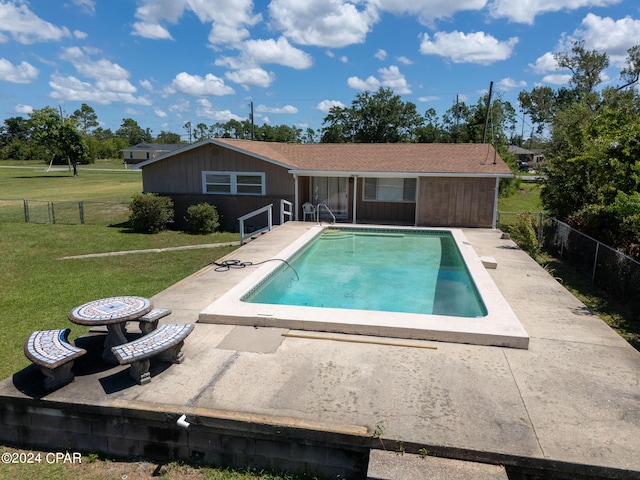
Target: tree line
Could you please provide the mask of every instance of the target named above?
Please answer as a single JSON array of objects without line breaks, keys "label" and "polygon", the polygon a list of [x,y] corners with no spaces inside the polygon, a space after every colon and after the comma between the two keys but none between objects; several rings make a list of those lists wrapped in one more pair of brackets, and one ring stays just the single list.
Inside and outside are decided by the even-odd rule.
[{"label": "tree line", "polygon": [[629,49],[625,65],[620,72],[621,85],[609,84],[599,89],[610,61],[608,56],[595,50],[586,50],[582,42],[574,42],[571,51],[555,55],[558,65],[569,70],[572,76],[568,86],[554,90],[548,87],[537,87],[519,94],[520,104],[530,116],[538,132],[548,132],[544,146],[545,164],[541,195],[543,205],[550,214],[568,223],[583,232],[640,259],[640,95],[637,87],[640,76],[640,44]]},{"label": "tree line", "polygon": [[[120,158],[121,150],[144,142],[169,144],[194,142],[210,138],[235,138],[274,142],[303,143],[342,143],[349,142],[380,143],[399,142],[460,143],[481,142],[483,129],[487,115],[487,95],[482,96],[475,104],[467,105],[464,101],[454,105],[439,119],[434,109],[427,110],[424,115],[419,113],[414,103],[404,101],[387,88],[381,88],[376,92],[359,93],[349,107],[334,106],[329,112],[318,130],[285,125],[255,125],[248,120],[232,120],[211,124],[186,122],[182,134],[165,130],[154,136],[149,128],[142,128],[133,118],[124,118],[116,131],[99,126],[97,115],[92,107],[84,103],[69,116],[64,117],[61,111],[50,106],[34,110],[27,117],[17,116],[6,119],[0,127],[0,159],[52,161],[56,163],[76,162],[89,164],[100,158]],[[490,142],[501,145],[522,141],[515,135],[516,115],[512,105],[498,97],[488,107],[491,121]]]}]

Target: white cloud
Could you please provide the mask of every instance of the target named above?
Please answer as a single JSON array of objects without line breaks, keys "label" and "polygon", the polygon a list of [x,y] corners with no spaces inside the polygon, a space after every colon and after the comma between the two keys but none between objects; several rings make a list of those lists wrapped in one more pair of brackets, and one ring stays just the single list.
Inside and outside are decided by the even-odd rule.
[{"label": "white cloud", "polygon": [[489,6],[490,13],[495,18],[506,18],[513,22],[529,24],[533,24],[536,16],[549,12],[566,11],[576,10],[580,8],[605,7],[619,3],[622,0],[565,0],[559,1],[555,0],[530,0],[522,2],[511,0],[492,0]]},{"label": "white cloud", "polygon": [[364,9],[357,9],[362,2],[352,2],[345,0],[307,0],[303,2],[296,0],[272,0],[269,6],[272,27],[283,32],[283,34],[297,44],[336,48],[363,43],[367,34],[379,19],[376,9],[367,4]]},{"label": "white cloud", "polygon": [[19,104],[15,106],[15,110],[17,113],[24,114],[31,114],[34,108],[29,105]]},{"label": "white cloud", "polygon": [[65,76],[57,74],[53,74],[49,82],[49,86],[54,90],[49,94],[53,98],[60,101],[79,101],[92,102],[105,105],[115,102],[120,102],[141,105],[151,105],[151,101],[145,97],[136,97],[127,91],[105,90],[106,85],[102,81],[95,84],[83,81],[73,76]]},{"label": "white cloud", "polygon": [[559,68],[556,60],[554,56],[551,52],[547,52],[536,60],[535,64],[529,64],[529,66],[534,72],[539,74],[543,74],[555,71]]},{"label": "white cloud", "polygon": [[133,26],[133,30],[132,34],[146,38],[151,39],[163,39],[172,40],[173,38],[167,29],[162,26],[158,24],[154,24],[142,22],[134,22]]},{"label": "white cloud", "polygon": [[527,81],[517,81],[509,77],[507,77],[500,80],[496,85],[497,89],[503,91],[507,91],[511,90],[515,88],[522,88],[527,86]]},{"label": "white cloud", "polygon": [[292,46],[285,37],[281,37],[277,40],[272,39],[264,40],[249,40],[245,42],[242,49],[244,59],[249,59],[258,64],[272,63],[290,67],[296,69],[305,69],[311,67],[313,60],[311,56],[305,52]]},{"label": "white cloud", "polygon": [[419,97],[418,100],[420,102],[424,102],[428,103],[429,102],[438,101],[439,99],[439,97],[435,96],[421,96],[423,97]]},{"label": "white cloud", "polygon": [[413,61],[408,58],[404,56],[400,56],[396,58],[398,62],[403,64],[404,65],[410,65],[414,63]]},{"label": "white cloud", "polygon": [[78,30],[74,30],[73,33],[74,37],[78,39],[83,40],[87,38],[88,36],[89,35],[85,32]]},{"label": "white cloud", "polygon": [[80,7],[83,12],[91,15],[95,14],[95,1],[93,0],[73,0],[74,4]]},{"label": "white cloud", "polygon": [[381,87],[386,87],[391,89],[397,94],[407,94],[411,93],[410,85],[407,82],[404,76],[395,65],[392,65],[388,68],[382,68],[378,70],[381,79],[371,76],[364,80],[354,76],[348,78],[347,83],[352,88],[363,91],[373,91],[377,90]]},{"label": "white cloud", "polygon": [[454,1],[446,0],[373,0],[370,2],[380,10],[390,12],[397,15],[417,15],[420,22],[426,25],[431,25],[435,19],[446,17],[451,17],[457,12],[471,10],[480,10],[484,8],[488,0],[458,0]]},{"label": "white cloud", "polygon": [[609,17],[602,18],[589,12],[582,22],[582,28],[576,31],[574,35],[579,36],[584,40],[586,48],[596,50],[599,52],[606,52],[610,57],[612,63],[618,66],[624,66],[627,56],[628,49],[637,44],[640,37],[640,19],[636,20],[629,16],[618,20],[614,20]]},{"label": "white cloud", "polygon": [[376,58],[383,61],[387,58],[387,53],[386,51],[382,49],[378,49],[374,56]]},{"label": "white cloud", "polygon": [[[103,58],[96,60],[91,59],[86,50],[76,47],[71,47],[63,50],[63,53],[59,56],[64,60],[69,61],[79,73],[89,78],[93,78],[99,81],[120,80],[127,80],[130,75],[128,71],[117,64]],[[126,88],[135,92],[135,87],[130,84]]]},{"label": "white cloud", "polygon": [[249,40],[242,43],[239,47],[241,54],[237,57],[231,57],[225,56],[217,58],[214,63],[218,66],[223,66],[233,70],[225,73],[227,79],[241,85],[246,89],[253,87],[269,87],[275,79],[275,74],[267,71],[260,67],[261,64],[273,63],[296,69],[305,69],[311,67],[313,60],[311,56],[305,52],[292,46],[285,37],[281,37],[277,40],[272,39],[264,40]]},{"label": "white cloud", "polygon": [[217,121],[225,122],[233,119],[236,120],[244,120],[245,118],[234,114],[229,110],[217,110],[210,101],[204,99],[197,100],[197,106],[196,113],[198,116]]},{"label": "white cloud", "polygon": [[346,108],[345,107],[345,106],[342,102],[335,100],[328,100],[328,99],[320,102],[316,107],[316,109],[326,114],[329,113],[330,109],[334,107]]},{"label": "white cloud", "polygon": [[190,102],[187,100],[183,98],[178,98],[174,103],[169,106],[169,111],[173,112],[174,113],[182,113],[190,111]]},{"label": "white cloud", "polygon": [[37,42],[59,40],[65,37],[70,37],[72,33],[65,27],[58,27],[42,19],[33,13],[29,8],[27,3],[16,4],[0,2],[0,43],[6,41],[7,37],[1,34],[3,32],[7,33],[16,41],[23,44],[31,44]]},{"label": "white cloud", "polygon": [[488,65],[497,61],[505,60],[511,56],[514,47],[519,41],[517,37],[513,37],[506,41],[502,42],[490,35],[480,32],[466,34],[462,32],[454,31],[449,33],[443,32],[436,32],[433,42],[426,33],[421,36],[420,52],[425,55],[433,54],[448,58],[455,63],[476,63],[484,65]]},{"label": "white cloud", "polygon": [[155,91],[154,90],[153,84],[148,80],[143,80],[139,82],[142,87],[151,92]]},{"label": "white cloud", "polygon": [[247,27],[255,24],[261,20],[261,15],[253,15],[253,0],[229,0],[213,2],[209,0],[142,0],[134,16],[139,20],[133,24],[133,34],[152,39],[173,39],[170,33],[163,23],[176,24],[187,10],[195,14],[203,24],[210,23],[212,27],[208,39],[212,45],[220,45],[233,44],[246,38],[249,34]]},{"label": "white cloud", "polygon": [[159,108],[155,108],[154,111],[155,114],[159,117],[164,118],[168,116],[166,112],[165,112]]},{"label": "white cloud", "polygon": [[37,78],[39,72],[37,68],[24,61],[18,65],[14,65],[4,58],[0,58],[0,81],[5,81],[13,83],[24,84],[30,83]]},{"label": "white cloud", "polygon": [[171,84],[167,89],[167,93],[177,92],[196,97],[217,96],[226,95],[235,93],[232,87],[225,85],[224,80],[210,73],[204,77],[197,75],[192,75],[185,72],[180,72],[174,79]]},{"label": "white cloud", "polygon": [[345,64],[347,64],[349,62],[349,58],[346,56],[341,56],[340,59],[341,62]]},{"label": "white cloud", "polygon": [[248,67],[225,73],[225,77],[229,80],[239,84],[244,88],[247,89],[251,87],[259,87],[266,88],[270,86],[275,79],[275,75],[273,72],[269,72],[259,67]]},{"label": "white cloud", "polygon": [[568,84],[572,77],[572,74],[550,74],[543,77],[542,83],[544,83],[555,85],[564,85]]},{"label": "white cloud", "polygon": [[283,107],[278,108],[274,107],[268,107],[265,105],[258,105],[255,110],[258,112],[263,113],[286,114],[298,114],[298,109],[291,105],[286,105]]}]

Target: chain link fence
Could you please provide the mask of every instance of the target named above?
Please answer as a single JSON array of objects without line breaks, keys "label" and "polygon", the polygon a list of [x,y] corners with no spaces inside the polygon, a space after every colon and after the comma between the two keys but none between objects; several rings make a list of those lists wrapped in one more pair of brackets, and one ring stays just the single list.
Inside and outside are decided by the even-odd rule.
[{"label": "chain link fence", "polygon": [[[544,251],[572,266],[586,277],[590,279],[593,285],[608,293],[611,297],[622,304],[628,305],[634,315],[640,315],[640,261],[633,258],[573,228],[567,224],[547,215],[542,212],[528,212],[537,217],[536,231],[538,240]],[[498,219],[498,228],[508,231],[516,222],[521,212],[499,212]]]},{"label": "chain link fence", "polygon": [[113,202],[77,201],[50,201],[19,199],[0,199],[0,222],[55,224],[70,224],[112,225],[127,222],[129,217],[129,204]]}]

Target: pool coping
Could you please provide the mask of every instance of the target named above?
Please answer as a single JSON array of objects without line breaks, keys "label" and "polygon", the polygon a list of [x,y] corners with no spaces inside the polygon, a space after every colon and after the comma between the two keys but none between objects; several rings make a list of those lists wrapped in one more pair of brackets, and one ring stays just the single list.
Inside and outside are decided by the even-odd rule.
[{"label": "pool coping", "polygon": [[[200,312],[198,322],[205,323],[286,328],[297,330],[316,331],[435,341],[528,349],[529,336],[517,317],[487,272],[481,259],[460,229],[450,228],[402,227],[375,225],[348,225],[347,228],[366,229],[441,231],[451,231],[488,311],[487,315],[481,318],[471,318],[418,314],[345,309],[250,303],[239,300],[282,265],[277,262],[267,262],[251,273]],[[288,260],[330,225],[314,225],[273,257]]]}]

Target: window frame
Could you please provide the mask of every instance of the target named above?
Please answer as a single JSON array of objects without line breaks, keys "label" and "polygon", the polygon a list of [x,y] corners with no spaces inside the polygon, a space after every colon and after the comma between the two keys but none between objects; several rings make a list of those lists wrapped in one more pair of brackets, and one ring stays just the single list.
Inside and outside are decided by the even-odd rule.
[{"label": "window frame", "polygon": [[[362,202],[387,203],[416,203],[417,191],[417,177],[363,177],[362,198]],[[387,199],[379,199],[379,179],[395,179],[403,181],[403,197],[401,200]],[[369,198],[366,196],[367,192],[367,180],[376,180],[375,191],[375,198]],[[414,194],[413,199],[409,200],[404,198],[407,189],[406,180],[413,180],[414,182],[413,188]]]},{"label": "window frame", "polygon": [[[254,196],[264,196],[266,193],[266,177],[265,172],[254,172],[232,171],[202,171],[202,190],[203,194],[212,195],[231,195]],[[211,192],[207,191],[207,185],[227,185],[222,183],[207,183],[207,175],[214,175],[229,176],[229,192]],[[238,176],[254,176],[259,177],[261,183],[249,184],[238,183]],[[243,187],[260,187],[260,193],[238,191],[238,186]]]}]

